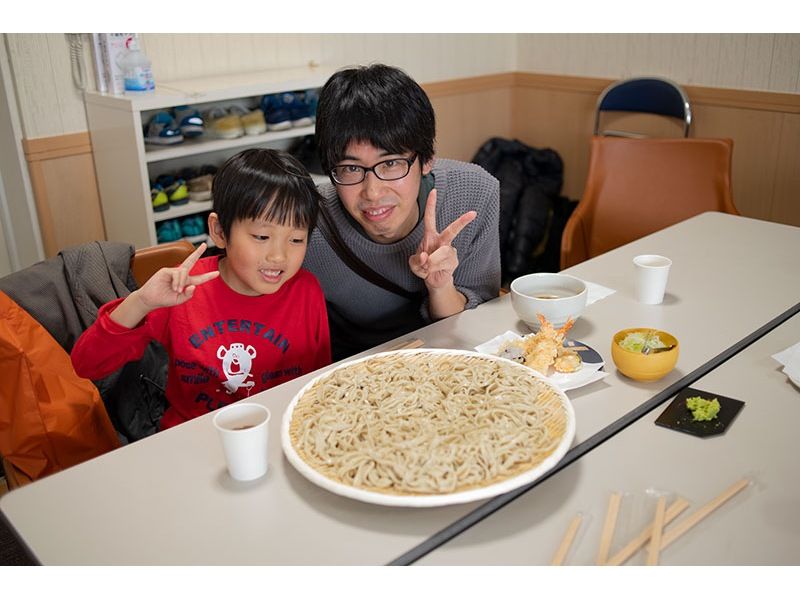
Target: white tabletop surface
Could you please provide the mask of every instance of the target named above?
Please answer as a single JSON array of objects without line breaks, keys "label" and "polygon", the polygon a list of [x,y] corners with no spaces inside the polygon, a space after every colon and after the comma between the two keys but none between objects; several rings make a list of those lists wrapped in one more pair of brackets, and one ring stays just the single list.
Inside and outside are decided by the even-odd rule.
[{"label": "white tabletop surface", "polygon": [[[653,424],[669,401],[551,478],[418,561],[417,565],[472,564],[544,565],[550,563],[573,517],[580,512],[584,518],[565,564],[594,564],[611,492],[621,493],[622,501],[611,552],[615,553],[653,519],[656,497],[663,493],[670,502],[680,495],[691,504],[674,522],[673,526],[744,477],[751,484],[669,546],[660,554],[660,563],[672,565],[800,565],[800,478],[797,474],[797,440],[800,417],[800,389],[791,383],[771,355],[800,342],[800,317],[799,313],[693,384],[691,388],[744,401],[745,405],[723,435],[700,438]],[[645,550],[640,550],[627,563],[644,564]]]},{"label": "white tabletop surface", "polygon": [[[247,484],[234,483],[227,475],[220,445],[209,414],[10,493],[0,499],[0,509],[39,560],[46,564],[247,563],[276,564],[380,564],[392,561],[482,504],[476,503],[428,509],[388,508],[336,496],[303,479],[282,456],[279,431],[282,413],[294,395],[313,375],[306,376],[251,398],[270,407],[270,472],[262,480]],[[577,414],[576,444],[586,440],[794,305],[800,297],[800,278],[797,266],[800,228],[709,212],[569,269],[570,273],[618,291],[587,308],[570,335],[596,348],[606,360],[607,379],[568,393]],[[672,332],[682,344],[677,368],[661,381],[639,384],[617,373],[611,361],[609,347],[614,331],[633,326],[653,326]],[[427,347],[469,349],[506,330],[526,331],[505,296],[410,334],[425,340]],[[658,252],[674,260],[664,305],[642,306],[633,298],[633,255]],[[552,508],[537,509],[537,519],[551,517]],[[553,479],[581,464],[585,457]]]}]

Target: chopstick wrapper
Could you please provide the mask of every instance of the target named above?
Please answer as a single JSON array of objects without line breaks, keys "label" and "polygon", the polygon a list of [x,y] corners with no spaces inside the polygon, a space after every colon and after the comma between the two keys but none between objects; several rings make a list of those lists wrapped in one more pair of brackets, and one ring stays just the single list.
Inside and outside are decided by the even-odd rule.
[{"label": "chopstick wrapper", "polygon": [[616,292],[617,291],[592,282],[581,279],[586,284],[588,292],[587,299],[587,306],[606,297]]},{"label": "chopstick wrapper", "polygon": [[794,381],[800,381],[800,342],[772,356],[777,362],[784,366],[783,371],[788,377]]}]

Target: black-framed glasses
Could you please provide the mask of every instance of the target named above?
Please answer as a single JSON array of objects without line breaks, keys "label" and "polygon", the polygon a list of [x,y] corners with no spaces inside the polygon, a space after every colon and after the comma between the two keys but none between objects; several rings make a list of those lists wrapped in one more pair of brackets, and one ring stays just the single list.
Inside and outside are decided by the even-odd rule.
[{"label": "black-framed glasses", "polygon": [[343,165],[332,168],[330,172],[331,177],[335,183],[342,185],[354,185],[363,182],[366,177],[367,172],[372,172],[379,180],[389,181],[401,179],[409,174],[412,164],[416,161],[418,154],[414,154],[411,158],[393,158],[381,161],[375,164],[371,167],[366,167],[358,165]]}]

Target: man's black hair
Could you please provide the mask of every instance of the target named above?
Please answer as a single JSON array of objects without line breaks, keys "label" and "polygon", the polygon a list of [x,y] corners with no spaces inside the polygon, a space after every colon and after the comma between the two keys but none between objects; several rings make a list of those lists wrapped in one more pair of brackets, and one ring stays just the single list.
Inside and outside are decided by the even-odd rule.
[{"label": "man's black hair", "polygon": [[320,92],[315,132],[322,166],[327,173],[343,159],[347,145],[353,141],[368,142],[374,146],[395,154],[410,152],[416,153],[422,165],[434,156],[435,122],[434,110],[424,90],[401,69],[381,64],[372,64],[338,71],[330,77]]},{"label": "man's black hair", "polygon": [[283,225],[312,230],[316,223],[321,198],[311,177],[299,161],[288,153],[274,149],[252,148],[241,152],[228,159],[214,176],[212,186],[213,210],[217,215],[225,237],[229,240],[233,223],[237,221],[263,219]]}]

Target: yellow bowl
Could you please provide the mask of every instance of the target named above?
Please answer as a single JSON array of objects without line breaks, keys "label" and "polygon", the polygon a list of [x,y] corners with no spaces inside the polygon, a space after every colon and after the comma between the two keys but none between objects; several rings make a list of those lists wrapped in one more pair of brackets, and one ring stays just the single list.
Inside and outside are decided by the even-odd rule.
[{"label": "yellow bowl", "polygon": [[[626,376],[638,381],[654,381],[663,377],[671,371],[676,365],[679,353],[679,343],[674,336],[664,331],[648,328],[632,328],[619,331],[613,337],[611,349],[612,358],[617,368]],[[619,343],[630,333],[641,332],[647,334],[652,329],[665,345],[675,345],[671,350],[657,352],[652,352],[646,355],[641,353],[625,349]]]}]

